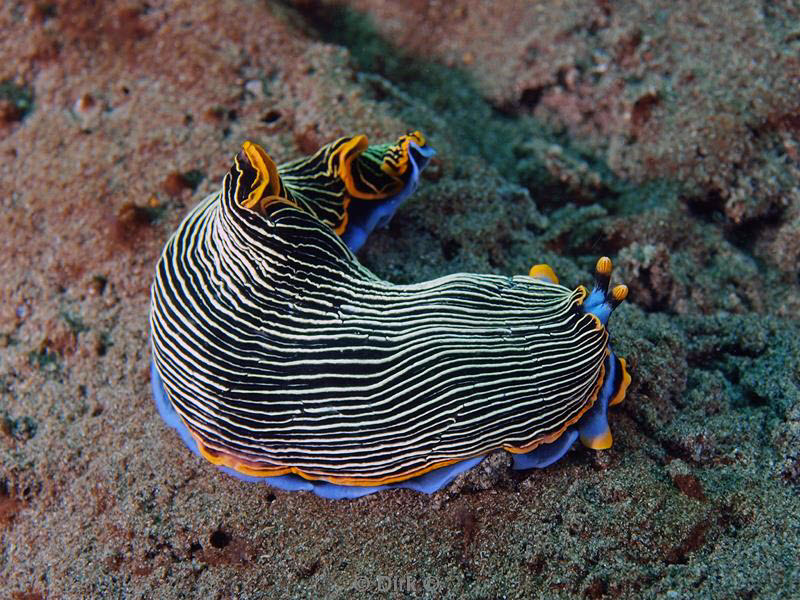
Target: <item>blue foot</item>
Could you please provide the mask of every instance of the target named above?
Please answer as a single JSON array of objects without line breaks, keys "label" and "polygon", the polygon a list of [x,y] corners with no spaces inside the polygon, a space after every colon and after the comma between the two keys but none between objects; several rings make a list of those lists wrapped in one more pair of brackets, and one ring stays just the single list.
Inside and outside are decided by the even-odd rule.
[{"label": "blue foot", "polygon": [[341,238],[353,252],[357,252],[375,228],[387,226],[396,211],[417,188],[421,172],[436,153],[434,149],[427,145],[420,146],[412,141],[409,145],[409,162],[410,168],[406,184],[402,190],[395,195],[379,201],[353,198],[348,209],[348,224]]},{"label": "blue foot", "polygon": [[578,437],[578,431],[574,428],[568,428],[558,439],[551,443],[547,444],[542,444],[532,451],[525,454],[513,454],[513,468],[517,470],[522,470],[534,468],[544,468],[561,459],[572,446]]}]

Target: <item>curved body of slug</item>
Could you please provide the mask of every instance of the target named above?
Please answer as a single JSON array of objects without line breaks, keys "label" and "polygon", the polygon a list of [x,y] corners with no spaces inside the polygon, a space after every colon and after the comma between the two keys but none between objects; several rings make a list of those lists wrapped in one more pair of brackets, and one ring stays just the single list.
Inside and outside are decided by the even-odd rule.
[{"label": "curved body of slug", "polygon": [[352,497],[387,487],[407,487],[432,492],[497,448],[514,452],[516,468],[543,467],[562,456],[579,436],[591,447],[609,447],[611,440],[606,419],[607,405],[621,400],[629,380],[623,362],[610,351],[605,323],[612,309],[625,297],[624,285],[607,292],[610,261],[599,260],[594,291],[558,286],[551,271],[534,268],[529,276],[457,274],[414,285],[395,285],[381,280],[358,263],[348,246],[300,200],[277,196],[282,187],[264,150],[247,143],[219,191],[193,210],[165,246],[152,289],[153,386],[161,414],[196,452],[244,479],[264,479],[284,489],[310,489],[326,497]]}]

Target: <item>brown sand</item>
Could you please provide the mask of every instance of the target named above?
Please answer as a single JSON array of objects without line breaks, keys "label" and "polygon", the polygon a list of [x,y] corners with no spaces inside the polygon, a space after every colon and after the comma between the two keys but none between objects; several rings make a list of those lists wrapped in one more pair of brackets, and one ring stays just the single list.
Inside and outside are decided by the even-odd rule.
[{"label": "brown sand", "polygon": [[[359,76],[350,51],[321,41],[316,28],[337,2],[100,3],[8,2],[0,10],[0,200],[0,419],[0,596],[17,599],[110,597],[151,598],[447,597],[451,598],[608,597],[790,597],[798,588],[800,417],[798,326],[798,50],[797,7],[792,3],[721,3],[700,13],[671,3],[551,2],[352,2],[387,40],[417,58],[465,69],[494,108],[514,119],[531,113],[585,150],[534,136],[518,147],[519,162],[542,166],[510,183],[480,157],[464,158],[433,106],[429,139],[441,152],[416,198],[368,244],[362,259],[379,273],[396,281],[417,280],[459,270],[523,273],[537,259],[548,259],[569,285],[585,282],[592,258],[609,252],[634,293],[612,321],[616,349],[631,362],[634,380],[627,402],[610,416],[616,445],[605,453],[577,450],[548,470],[516,474],[502,452],[433,497],[400,490],[340,503],[239,482],[191,455],[157,415],[150,395],[148,309],[153,266],[167,237],[190,207],[215,188],[243,139],[255,139],[281,161],[310,151],[341,134],[364,133],[381,142],[421,123],[405,121],[395,102],[383,100],[392,84]],[[672,185],[637,194],[615,186],[627,177],[643,187],[665,179]],[[550,191],[565,190],[564,207],[549,201],[531,173],[542,172]]]}]

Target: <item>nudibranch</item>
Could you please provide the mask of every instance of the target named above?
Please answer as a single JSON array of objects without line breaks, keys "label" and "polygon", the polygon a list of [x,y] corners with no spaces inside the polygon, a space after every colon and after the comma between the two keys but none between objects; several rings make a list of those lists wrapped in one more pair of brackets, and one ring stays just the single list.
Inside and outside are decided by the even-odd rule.
[{"label": "nudibranch", "polygon": [[[414,131],[400,137],[394,144],[368,145],[367,136],[343,137],[320,148],[314,155],[281,165],[269,177],[269,189],[260,201],[276,196],[286,198],[332,228],[355,253],[375,228],[387,225],[395,211],[416,190],[420,174],[435,153],[421,132]],[[265,160],[254,150],[254,161],[264,161],[263,168],[272,168],[270,159]]]},{"label": "nudibranch", "polygon": [[[307,185],[305,199],[290,192],[267,153],[255,144],[245,143],[219,190],[192,210],[168,241],[156,268],[151,301],[152,354],[151,379],[157,407],[164,420],[178,431],[190,449],[227,472],[247,481],[262,481],[284,490],[308,490],[327,498],[355,497],[392,487],[434,492],[499,448],[513,454],[514,468],[544,467],[561,458],[579,437],[586,446],[599,449],[611,446],[607,407],[622,400],[630,380],[624,362],[610,349],[607,322],[612,311],[628,294],[624,284],[610,289],[611,261],[603,257],[596,264],[594,289],[563,287],[549,267],[540,264],[521,276],[455,274],[418,284],[396,285],[379,278],[359,263],[345,240],[337,234]],[[372,159],[349,172],[367,180],[366,170],[378,163]]]}]

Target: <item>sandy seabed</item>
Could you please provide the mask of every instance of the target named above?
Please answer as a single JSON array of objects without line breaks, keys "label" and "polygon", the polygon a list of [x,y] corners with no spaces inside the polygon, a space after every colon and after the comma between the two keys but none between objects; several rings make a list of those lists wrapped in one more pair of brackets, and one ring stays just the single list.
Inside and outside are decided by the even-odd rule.
[{"label": "sandy seabed", "polygon": [[[0,525],[0,595],[16,600],[50,598],[304,598],[399,597],[458,598],[790,598],[800,586],[800,320],[800,10],[796,2],[715,2],[698,12],[690,2],[392,2],[385,0],[262,2],[62,2],[5,2],[0,10]],[[338,136],[365,133],[374,141],[390,141],[410,128],[422,129],[439,154],[416,194],[358,256],[368,267],[391,281],[410,282],[459,271],[523,274],[535,261],[551,263],[566,285],[588,283],[595,258],[607,253],[632,293],[610,322],[614,348],[628,360],[634,380],[624,403],[609,414],[615,445],[602,453],[578,448],[547,470],[516,473],[502,451],[433,496],[398,490],[338,503],[234,480],[190,454],[155,412],[149,388],[149,288],[160,249],[190,207],[216,188],[243,139],[258,141],[280,162],[305,154]]]}]

